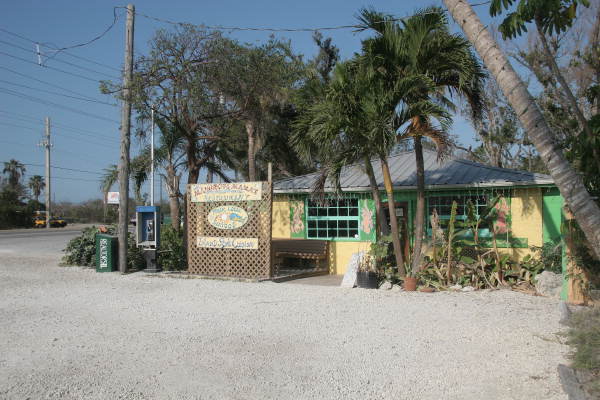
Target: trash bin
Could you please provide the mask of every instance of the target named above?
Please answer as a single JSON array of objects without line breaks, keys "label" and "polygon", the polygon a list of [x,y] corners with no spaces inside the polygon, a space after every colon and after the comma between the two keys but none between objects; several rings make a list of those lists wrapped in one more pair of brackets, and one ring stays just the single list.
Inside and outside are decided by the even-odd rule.
[{"label": "trash bin", "polygon": [[118,270],[118,238],[115,236],[97,233],[95,239],[96,249],[95,256],[96,272],[112,272]]}]

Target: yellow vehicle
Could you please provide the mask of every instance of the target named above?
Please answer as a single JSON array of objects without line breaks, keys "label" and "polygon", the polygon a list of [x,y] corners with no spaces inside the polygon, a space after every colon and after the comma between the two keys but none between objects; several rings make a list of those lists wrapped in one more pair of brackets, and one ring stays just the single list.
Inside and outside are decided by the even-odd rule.
[{"label": "yellow vehicle", "polygon": [[[50,220],[50,226],[53,227],[63,227],[67,226],[67,222],[62,218],[58,217],[51,217]],[[41,215],[34,218],[34,227],[37,228],[42,228],[46,227],[46,221],[45,216]]]},{"label": "yellow vehicle", "polygon": [[53,227],[65,227],[67,224],[66,220],[60,217],[51,217],[50,220],[50,226]]},{"label": "yellow vehicle", "polygon": [[38,216],[34,218],[34,228],[44,228],[46,225],[46,220],[44,216]]}]

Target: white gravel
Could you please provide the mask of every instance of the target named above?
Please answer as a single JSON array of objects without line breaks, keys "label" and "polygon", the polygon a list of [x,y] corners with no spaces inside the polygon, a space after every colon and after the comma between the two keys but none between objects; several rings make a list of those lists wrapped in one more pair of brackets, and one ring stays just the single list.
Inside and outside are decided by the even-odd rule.
[{"label": "white gravel", "polygon": [[0,291],[0,399],[412,399],[566,399],[558,381],[557,364],[565,362],[566,345],[561,344],[557,301],[508,291],[422,294],[301,285],[149,277],[140,273],[122,276],[117,273],[99,274],[90,269],[57,267],[58,253],[27,251],[13,251],[0,246]]}]

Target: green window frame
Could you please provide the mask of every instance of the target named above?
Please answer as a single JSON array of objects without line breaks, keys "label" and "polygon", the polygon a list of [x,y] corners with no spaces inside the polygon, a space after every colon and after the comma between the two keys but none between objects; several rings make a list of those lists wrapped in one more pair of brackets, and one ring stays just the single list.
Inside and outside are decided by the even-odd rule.
[{"label": "green window frame", "polygon": [[[451,209],[453,200],[457,202],[457,207],[456,220],[463,221],[467,219],[467,204],[470,199],[474,205],[478,217],[488,206],[490,198],[498,194],[503,194],[510,209],[510,204],[511,192],[506,191],[483,191],[475,193],[469,192],[450,192],[432,193],[427,196],[427,234],[431,237],[431,228],[430,219],[434,208],[437,210],[441,227],[445,230],[450,219]],[[479,232],[479,237],[483,239],[492,237],[491,226],[480,225]],[[465,236],[472,236],[472,234]]]},{"label": "green window frame", "polygon": [[308,239],[335,240],[357,241],[360,240],[360,199],[352,197],[341,199],[329,199],[322,203],[316,202],[309,199],[306,200],[306,230]]}]

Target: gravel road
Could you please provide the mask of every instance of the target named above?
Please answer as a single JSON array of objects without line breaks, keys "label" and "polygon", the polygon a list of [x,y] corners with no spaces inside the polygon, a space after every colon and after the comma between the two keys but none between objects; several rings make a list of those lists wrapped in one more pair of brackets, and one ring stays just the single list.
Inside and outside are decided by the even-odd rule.
[{"label": "gravel road", "polygon": [[[57,266],[60,254],[52,250],[55,245],[36,246],[34,242],[0,240],[0,399],[402,399],[567,399],[558,382],[557,367],[568,349],[555,334],[560,331],[557,301],[507,291],[422,294],[302,285],[163,278],[138,273],[122,276],[117,273],[98,274],[88,269]],[[63,245],[68,237],[62,236],[44,240]]]}]

